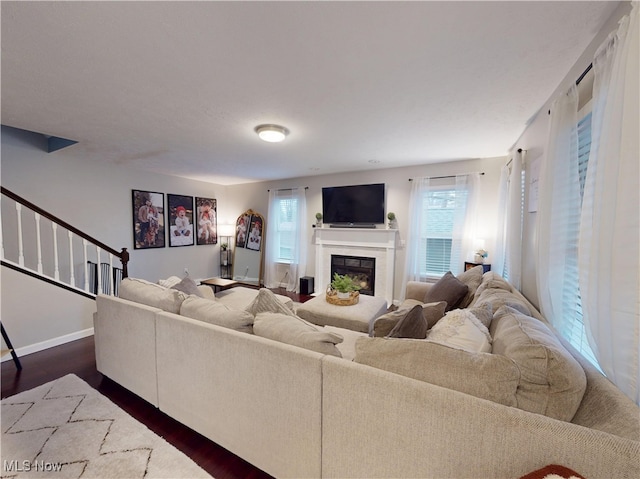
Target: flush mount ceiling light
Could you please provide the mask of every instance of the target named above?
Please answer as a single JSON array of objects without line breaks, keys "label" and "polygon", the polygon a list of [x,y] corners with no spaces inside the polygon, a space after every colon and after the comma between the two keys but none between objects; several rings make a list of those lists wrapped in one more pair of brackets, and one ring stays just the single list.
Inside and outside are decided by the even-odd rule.
[{"label": "flush mount ceiling light", "polygon": [[289,132],[287,129],[281,126],[272,124],[264,124],[256,127],[255,130],[258,135],[263,141],[272,142],[279,142],[283,141]]}]

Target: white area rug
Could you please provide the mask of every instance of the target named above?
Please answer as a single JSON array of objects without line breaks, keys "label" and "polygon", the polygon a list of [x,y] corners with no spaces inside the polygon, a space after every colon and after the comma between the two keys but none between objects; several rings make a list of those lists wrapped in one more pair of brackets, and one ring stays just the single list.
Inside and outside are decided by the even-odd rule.
[{"label": "white area rug", "polygon": [[211,478],[208,474],[184,454],[129,415],[78,377],[71,374],[33,389],[2,400],[1,407],[2,446],[1,455],[1,477],[8,478],[38,477],[45,478]]}]

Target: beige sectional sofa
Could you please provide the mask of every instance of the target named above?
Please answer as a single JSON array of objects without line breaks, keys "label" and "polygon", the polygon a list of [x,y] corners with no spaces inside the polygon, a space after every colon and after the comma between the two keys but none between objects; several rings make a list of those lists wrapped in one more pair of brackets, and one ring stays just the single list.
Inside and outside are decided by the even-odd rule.
[{"label": "beige sectional sofa", "polygon": [[[558,339],[530,303],[497,275],[472,273],[465,278],[470,287],[464,310],[454,309],[444,317],[469,320],[469,312],[488,323],[492,352],[472,352],[439,342],[422,339],[376,337],[337,328],[310,327],[296,318],[286,297],[237,288],[204,298],[134,280],[124,280],[119,298],[99,295],[94,319],[98,370],[171,416],[275,477],[318,477],[517,478],[549,464],[565,465],[587,478],[640,478],[640,410],[603,376]],[[429,285],[410,284],[401,311],[423,309],[425,318],[435,306],[427,296]],[[389,318],[381,318],[377,326],[387,325]],[[404,315],[395,312],[396,326]],[[259,298],[271,298],[266,307]]]}]

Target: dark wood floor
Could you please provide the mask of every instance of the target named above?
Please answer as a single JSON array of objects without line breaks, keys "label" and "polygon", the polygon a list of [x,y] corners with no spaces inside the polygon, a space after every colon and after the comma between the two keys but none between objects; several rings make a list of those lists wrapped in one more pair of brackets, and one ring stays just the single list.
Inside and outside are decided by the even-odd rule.
[{"label": "dark wood floor", "polygon": [[[216,479],[249,479],[270,478],[271,476],[171,418],[134,394],[99,373],[96,368],[94,338],[92,336],[59,346],[21,357],[22,371],[17,371],[12,360],[1,363],[1,394],[3,398],[28,390],[71,373],[75,374],[131,415],[191,458]],[[305,302],[313,297],[287,292],[282,287],[272,291],[289,297],[298,302]]]}]

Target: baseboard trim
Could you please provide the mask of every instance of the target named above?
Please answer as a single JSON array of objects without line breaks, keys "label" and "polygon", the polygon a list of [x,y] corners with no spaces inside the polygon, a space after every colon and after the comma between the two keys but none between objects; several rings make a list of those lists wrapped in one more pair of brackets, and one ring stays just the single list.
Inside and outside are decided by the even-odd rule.
[{"label": "baseboard trim", "polygon": [[[94,327],[68,334],[45,341],[18,348],[15,351],[19,358],[34,353],[80,339],[94,335]],[[8,355],[2,358],[2,362],[11,361],[12,359],[11,355]]]}]

